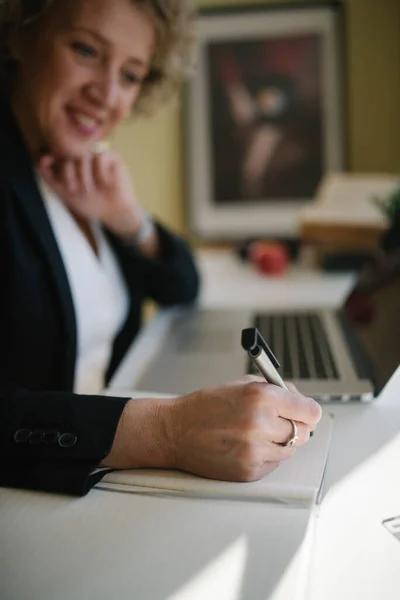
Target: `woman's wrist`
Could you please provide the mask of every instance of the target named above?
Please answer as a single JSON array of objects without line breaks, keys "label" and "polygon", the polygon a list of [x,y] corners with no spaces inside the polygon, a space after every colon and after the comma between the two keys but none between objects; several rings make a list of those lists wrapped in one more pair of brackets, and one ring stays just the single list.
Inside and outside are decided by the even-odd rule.
[{"label": "woman's wrist", "polygon": [[175,398],[163,399],[146,398],[144,399],[130,400],[125,407],[119,422],[111,451],[107,457],[102,461],[102,465],[119,469],[144,468],[172,468],[176,466],[174,437],[173,430],[173,421]]},{"label": "woman's wrist", "polygon": [[141,229],[146,213],[141,207],[132,207],[111,214],[108,219],[103,221],[104,226],[112,232],[115,236],[127,241],[135,239]]},{"label": "woman's wrist", "polygon": [[142,218],[136,231],[129,238],[130,243],[136,246],[140,246],[149,242],[155,233],[155,228],[153,220],[151,216],[147,213],[143,212]]},{"label": "woman's wrist", "polygon": [[157,258],[160,253],[160,242],[157,230],[152,219],[151,215],[143,211],[140,219],[135,221],[135,225],[130,227],[125,224],[124,228],[121,228],[113,231],[127,247],[131,247],[137,249],[145,256],[149,258]]}]

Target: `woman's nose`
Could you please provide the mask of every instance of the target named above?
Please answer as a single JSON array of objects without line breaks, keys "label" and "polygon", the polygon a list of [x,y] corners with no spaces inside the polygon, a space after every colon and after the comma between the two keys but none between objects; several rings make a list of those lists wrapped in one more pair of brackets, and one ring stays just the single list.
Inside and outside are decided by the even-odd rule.
[{"label": "woman's nose", "polygon": [[109,108],[113,108],[117,102],[119,90],[119,81],[118,74],[110,69],[101,73],[98,78],[90,84],[88,88],[90,99],[99,105]]}]

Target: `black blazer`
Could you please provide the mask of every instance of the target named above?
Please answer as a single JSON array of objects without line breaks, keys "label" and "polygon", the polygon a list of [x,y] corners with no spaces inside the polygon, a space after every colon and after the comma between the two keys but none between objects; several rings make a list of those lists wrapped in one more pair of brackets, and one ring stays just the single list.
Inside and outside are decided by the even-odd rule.
[{"label": "black blazer", "polygon": [[[73,303],[63,262],[36,182],[32,165],[21,134],[7,104],[0,102],[0,486],[35,488],[84,495],[101,476],[94,477],[89,475],[109,452],[126,399],[91,396],[78,396],[72,393],[76,359],[76,325]],[[130,310],[125,323],[115,340],[107,377],[109,381],[140,327],[142,304],[147,297],[162,305],[191,302],[196,298],[199,282],[198,274],[188,247],[184,241],[157,224],[163,250],[161,259],[151,260],[123,244],[109,232],[105,232],[114,250],[127,283],[130,297]]]}]

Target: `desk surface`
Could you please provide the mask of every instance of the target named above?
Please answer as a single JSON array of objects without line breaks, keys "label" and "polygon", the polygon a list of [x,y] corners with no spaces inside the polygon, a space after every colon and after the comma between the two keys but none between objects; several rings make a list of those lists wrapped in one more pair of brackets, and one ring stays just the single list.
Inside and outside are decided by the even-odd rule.
[{"label": "desk surface", "polygon": [[313,510],[253,502],[219,501],[145,494],[125,494],[94,490],[82,500],[24,491],[0,490],[0,597],[4,600],[90,599],[149,600],[279,600],[308,599],[375,600],[380,597],[390,600],[398,599],[398,566],[400,558],[400,543],[383,528],[381,521],[400,513],[400,485],[398,473],[400,410],[391,405],[397,401],[400,384],[400,373],[386,395],[371,406],[339,406],[334,409],[336,424],[325,483],[325,496],[321,505]]},{"label": "desk surface", "polygon": [[247,263],[241,262],[231,251],[204,251],[197,257],[202,277],[202,284],[200,302],[204,307],[262,308],[266,309],[279,307],[283,309],[319,307],[338,307],[350,289],[354,281],[354,274],[347,272],[336,274],[330,274],[300,266],[295,266],[283,277],[266,276],[258,273]]},{"label": "desk surface", "polygon": [[[382,519],[400,514],[400,491],[396,477],[391,478],[385,474],[395,452],[395,438],[400,429],[400,371],[392,381],[373,405],[345,405],[328,407],[336,416],[335,430],[325,480],[325,495],[321,507],[312,515],[316,522],[316,535],[309,589],[306,595],[310,600],[349,599],[398,598],[397,570],[393,565],[400,560],[400,543],[383,528]],[[225,251],[214,253],[206,251],[200,254],[199,263],[203,279],[201,305],[209,307],[275,307],[279,305],[285,309],[315,306],[338,307],[354,283],[354,276],[349,273],[332,275],[296,267],[284,278],[267,278],[257,274],[250,268],[236,259],[233,254]],[[265,531],[270,523],[264,520]],[[144,347],[150,338],[144,338]]]},{"label": "desk surface", "polygon": [[373,405],[337,406],[334,410],[336,422],[326,474],[325,485],[326,494],[317,515],[316,539],[308,600],[350,600],[354,599],[373,600],[379,599],[394,600],[400,596],[399,568],[400,560],[400,542],[383,527],[382,521],[400,514],[400,480],[399,476],[400,436],[400,369],[379,398]]},{"label": "desk surface", "polygon": [[[400,371],[372,406],[352,405],[328,407],[337,417],[325,482],[325,494],[321,506],[311,510],[268,504],[218,501],[93,491],[85,499],[73,499],[23,491],[0,490],[0,596],[2,600],[39,599],[75,600],[79,598],[105,600],[110,598],[144,600],[259,600],[293,600],[304,598],[311,600],[397,599],[400,543],[382,527],[381,520],[400,514],[400,481],[398,477],[398,458],[400,451],[400,376]],[[289,279],[260,281],[253,273],[252,285],[258,304],[267,301],[271,293],[288,295],[288,290],[296,290],[297,307],[312,297],[316,305],[336,305],[347,291],[353,279],[348,275],[332,277],[296,272]],[[209,306],[238,301],[235,290],[241,287],[236,270],[231,274],[234,281],[228,294],[225,278],[223,292],[214,278],[215,292],[213,296],[211,283],[218,268],[203,266],[206,277],[202,303]],[[142,336],[142,343],[153,347],[158,340],[151,323]],[[118,387],[129,387],[128,381],[121,376]],[[121,372],[131,378],[128,362]],[[231,259],[220,255],[220,261],[226,266]]]},{"label": "desk surface", "polygon": [[0,490],[0,533],[1,540],[0,581],[0,596],[2,600],[74,600],[80,599],[107,600],[114,598],[121,600],[206,600],[264,599],[285,600],[288,592],[300,585],[301,571],[298,567],[309,518],[308,510],[268,504],[218,501],[118,493],[94,490],[84,499],[73,499],[23,491]]}]

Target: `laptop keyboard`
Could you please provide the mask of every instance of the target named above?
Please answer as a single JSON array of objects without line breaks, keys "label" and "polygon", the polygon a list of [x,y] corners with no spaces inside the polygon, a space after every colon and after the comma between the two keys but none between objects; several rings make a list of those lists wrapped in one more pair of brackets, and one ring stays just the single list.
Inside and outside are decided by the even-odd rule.
[{"label": "laptop keyboard", "polygon": [[[280,372],[285,379],[338,379],[339,375],[330,348],[326,332],[322,321],[319,315],[314,313],[307,313],[295,314],[285,313],[279,314],[271,314],[257,315],[254,323],[282,366]],[[249,360],[249,373],[258,373],[256,367]]]}]

